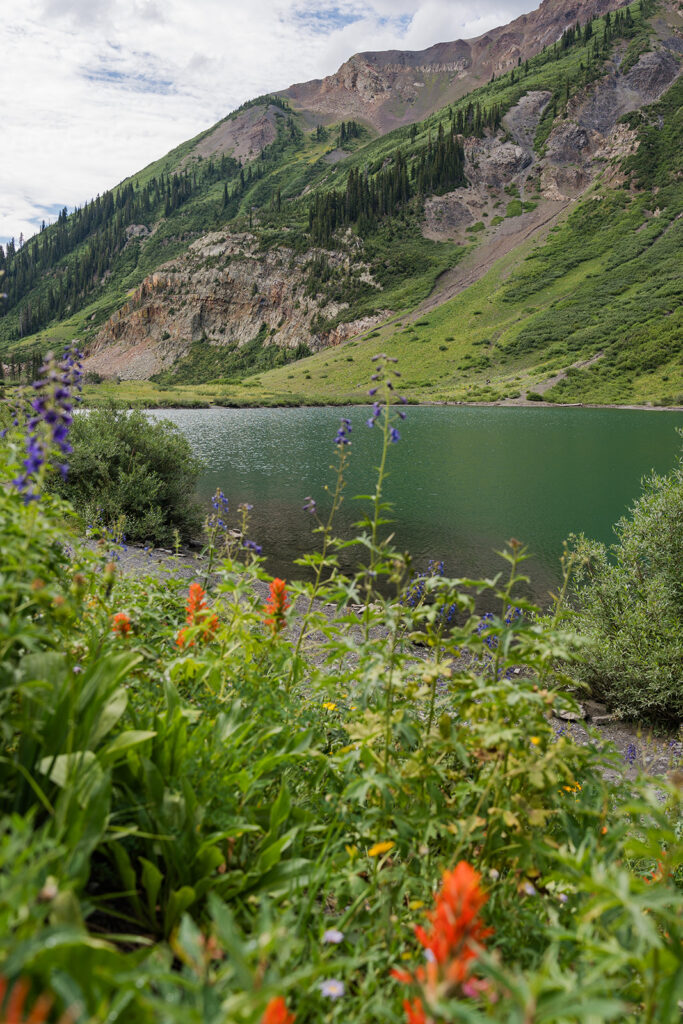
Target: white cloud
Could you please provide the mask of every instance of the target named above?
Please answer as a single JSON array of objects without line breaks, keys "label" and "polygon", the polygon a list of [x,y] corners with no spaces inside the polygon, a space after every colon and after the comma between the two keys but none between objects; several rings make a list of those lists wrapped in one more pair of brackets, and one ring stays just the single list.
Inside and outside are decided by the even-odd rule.
[{"label": "white cloud", "polygon": [[57,207],[77,205],[116,183],[220,119],[246,99],[335,71],[338,65],[358,50],[419,49],[440,41],[476,36],[531,8],[534,0],[484,0],[475,6],[465,0],[288,0],[178,0],[22,0],[0,20],[0,95],[3,99],[2,158],[0,162],[0,240],[23,233],[27,238]]}]

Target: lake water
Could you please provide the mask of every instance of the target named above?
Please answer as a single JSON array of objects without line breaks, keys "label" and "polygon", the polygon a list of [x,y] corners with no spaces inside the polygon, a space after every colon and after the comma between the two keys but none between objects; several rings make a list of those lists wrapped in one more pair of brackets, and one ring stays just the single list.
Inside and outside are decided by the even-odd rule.
[{"label": "lake water", "polygon": [[[682,443],[675,429],[683,426],[683,413],[617,410],[480,407],[409,407],[399,443],[391,446],[387,498],[393,503],[396,545],[411,552],[416,567],[424,567],[431,558],[445,561],[447,575],[482,577],[504,568],[495,552],[513,535],[527,545],[535,557],[527,563],[534,597],[542,602],[558,580],[563,538],[578,531],[610,544],[614,538],[612,526],[639,494],[641,477],[653,470],[669,472]],[[252,504],[250,536],[263,546],[269,572],[289,578],[302,574],[291,562],[316,543],[309,514],[301,510],[306,496],[313,495],[322,511],[326,506],[325,484],[333,485],[336,451],[333,440],[341,415],[350,417],[353,425],[349,481],[336,532],[348,538],[367,504],[351,500],[354,495],[372,492],[381,441],[380,430],[366,427],[367,408],[174,410],[154,413],[177,424],[207,465],[198,485],[206,504],[218,486],[229,496],[232,511],[241,501]]]}]

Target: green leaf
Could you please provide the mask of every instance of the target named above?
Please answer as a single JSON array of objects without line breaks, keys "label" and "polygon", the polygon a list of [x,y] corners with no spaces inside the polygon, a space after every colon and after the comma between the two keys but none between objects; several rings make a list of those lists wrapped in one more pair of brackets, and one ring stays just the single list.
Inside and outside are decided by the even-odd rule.
[{"label": "green leaf", "polygon": [[127,730],[121,733],[102,750],[101,754],[105,757],[110,757],[121,753],[148,740],[153,738],[157,735],[156,731],[140,730]]},{"label": "green leaf", "polygon": [[194,888],[188,886],[184,886],[179,889],[171,892],[166,907],[164,917],[164,931],[167,936],[172,930],[178,922],[182,915],[194,902],[196,898],[196,894]]},{"label": "green leaf", "polygon": [[90,745],[94,747],[107,735],[122,716],[126,709],[128,701],[128,697],[127,693],[123,688],[119,688],[112,696],[102,710],[98,721],[90,738]]},{"label": "green leaf", "polygon": [[283,780],[281,788],[277,798],[271,808],[269,831],[271,835],[276,835],[280,827],[288,816],[291,808],[291,798],[285,781]]},{"label": "green leaf", "polygon": [[64,789],[76,769],[79,773],[89,770],[97,760],[96,754],[88,749],[67,754],[61,754],[54,757],[44,757],[38,762],[37,769],[43,774],[47,775],[51,781]]},{"label": "green leaf", "polygon": [[282,854],[291,844],[298,829],[291,830],[274,842],[265,847],[261,852],[256,865],[256,871],[260,873],[266,873],[278,862]]},{"label": "green leaf", "polygon": [[163,880],[163,875],[155,865],[145,858],[141,856],[139,860],[142,865],[142,886],[146,896],[148,910],[152,921],[156,921],[157,907],[157,899]]}]

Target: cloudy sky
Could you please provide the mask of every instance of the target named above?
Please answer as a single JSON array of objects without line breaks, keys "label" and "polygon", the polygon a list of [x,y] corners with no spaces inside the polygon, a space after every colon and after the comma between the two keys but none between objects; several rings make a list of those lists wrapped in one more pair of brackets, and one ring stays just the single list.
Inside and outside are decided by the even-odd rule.
[{"label": "cloudy sky", "polygon": [[474,37],[537,6],[534,0],[344,0],[327,3],[317,0],[23,0],[4,5],[0,23],[0,92],[3,114],[0,153],[0,242],[34,233],[44,218],[49,223],[63,205],[72,208],[118,182],[212,124],[247,99],[335,71],[340,64],[358,50],[395,48],[420,49],[439,41]]}]

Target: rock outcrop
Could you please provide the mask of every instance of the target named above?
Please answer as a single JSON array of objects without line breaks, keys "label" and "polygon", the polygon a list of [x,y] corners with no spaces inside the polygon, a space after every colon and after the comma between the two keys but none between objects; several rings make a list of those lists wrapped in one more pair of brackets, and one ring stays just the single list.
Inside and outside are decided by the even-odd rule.
[{"label": "rock outcrop", "polygon": [[[309,266],[317,251],[296,255],[286,248],[260,252],[251,234],[234,235],[218,232],[207,235],[190,246],[188,252],[147,277],[126,302],[103,326],[86,354],[85,370],[123,379],[146,379],[167,368],[188,354],[193,343],[200,342],[208,345],[240,347],[267,331],[267,343],[294,349],[303,344],[313,350],[338,343],[379,321],[380,316],[343,324],[324,332],[316,332],[315,321],[318,316],[331,320],[346,306],[305,296]],[[352,269],[372,283],[366,268],[348,253],[324,253],[332,270],[345,273]]]}]

